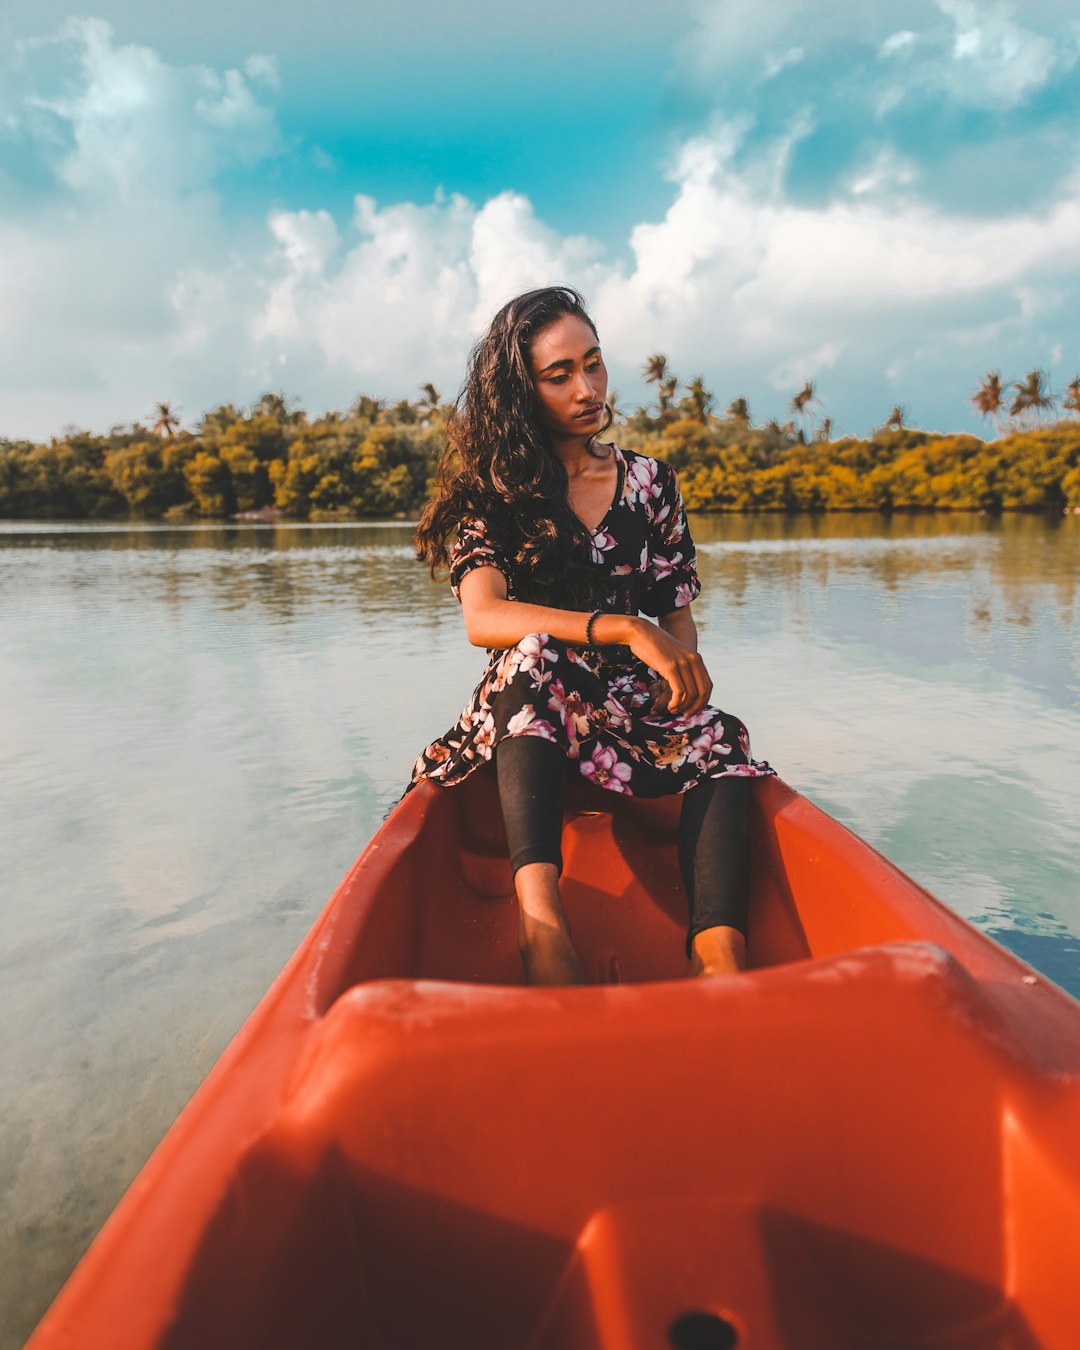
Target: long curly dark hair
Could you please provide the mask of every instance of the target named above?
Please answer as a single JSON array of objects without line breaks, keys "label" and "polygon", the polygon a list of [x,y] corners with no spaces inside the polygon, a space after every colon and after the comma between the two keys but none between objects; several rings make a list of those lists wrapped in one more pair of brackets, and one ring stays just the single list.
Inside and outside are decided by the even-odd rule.
[{"label": "long curly dark hair", "polygon": [[[592,563],[589,533],[569,505],[568,473],[543,432],[528,357],[529,342],[545,327],[564,315],[576,315],[597,333],[580,294],[568,285],[534,290],[516,297],[500,309],[471,353],[466,378],[447,423],[447,445],[439,462],[435,494],[424,510],[414,537],[417,559],[428,563],[433,578],[449,564],[453,535],[463,518],[480,518],[493,545],[515,569],[516,598],[558,607],[591,608],[600,594],[599,569]],[[612,424],[610,411],[601,432]]]}]

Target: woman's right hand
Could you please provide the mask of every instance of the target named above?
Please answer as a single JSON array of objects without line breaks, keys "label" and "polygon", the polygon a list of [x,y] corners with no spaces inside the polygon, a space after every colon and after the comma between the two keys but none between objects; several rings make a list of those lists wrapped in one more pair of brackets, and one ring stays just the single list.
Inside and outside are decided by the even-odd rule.
[{"label": "woman's right hand", "polygon": [[633,654],[654,670],[669,687],[671,696],[667,704],[668,712],[688,717],[708,704],[713,684],[700,654],[687,647],[658,626],[640,618],[633,618],[626,643]]}]

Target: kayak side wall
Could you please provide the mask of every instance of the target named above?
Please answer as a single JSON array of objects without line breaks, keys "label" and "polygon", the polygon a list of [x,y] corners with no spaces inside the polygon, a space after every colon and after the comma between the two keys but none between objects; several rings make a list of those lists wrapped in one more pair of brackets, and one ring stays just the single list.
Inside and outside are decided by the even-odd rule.
[{"label": "kayak side wall", "polygon": [[157,1346],[174,1313],[188,1269],[243,1156],[263,1132],[279,1106],[303,1053],[310,1029],[350,980],[367,924],[376,917],[388,882],[423,828],[428,805],[422,788],[402,801],[350,869],[294,953],[135,1178],[28,1341],[26,1350],[125,1350]]}]

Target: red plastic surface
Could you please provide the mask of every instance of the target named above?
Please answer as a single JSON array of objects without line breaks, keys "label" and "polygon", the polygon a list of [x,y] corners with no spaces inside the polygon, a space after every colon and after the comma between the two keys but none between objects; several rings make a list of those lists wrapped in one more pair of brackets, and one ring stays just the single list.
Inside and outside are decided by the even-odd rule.
[{"label": "red plastic surface", "polygon": [[373,1350],[653,1350],[689,1344],[750,1347],[1074,1347],[1080,1319],[1080,1007],[949,912],[859,840],[775,779],[757,781],[749,972],[712,980],[685,979],[685,908],[674,851],[678,801],[642,802],[578,786],[568,806],[564,895],[576,943],[597,983],[580,989],[522,987],[513,897],[493,779],[482,771],[452,790],[421,786],[398,807],[345,879],[316,925],[138,1177],[30,1341],[30,1350],[210,1347],[369,1347]]}]

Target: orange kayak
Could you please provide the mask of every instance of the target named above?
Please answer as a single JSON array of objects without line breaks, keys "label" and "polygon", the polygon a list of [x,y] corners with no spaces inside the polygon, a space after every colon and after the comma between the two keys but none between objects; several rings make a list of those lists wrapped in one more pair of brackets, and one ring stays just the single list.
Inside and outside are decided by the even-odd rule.
[{"label": "orange kayak", "polygon": [[678,800],[642,801],[572,784],[564,840],[564,897],[576,944],[595,983],[582,988],[524,988],[516,945],[516,914],[493,776],[483,769],[452,790],[423,784],[399,804],[353,867],[295,954],[141,1172],[36,1331],[29,1350],[370,1348],[376,1350],[656,1350],[873,1347],[1075,1347],[1080,1326],[1080,1009],[1069,997],[952,914],[865,844],[777,779],[756,781],[749,972],[715,979],[685,979],[685,907],[674,853]]}]

